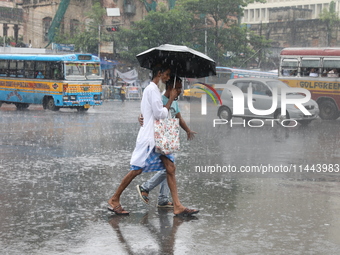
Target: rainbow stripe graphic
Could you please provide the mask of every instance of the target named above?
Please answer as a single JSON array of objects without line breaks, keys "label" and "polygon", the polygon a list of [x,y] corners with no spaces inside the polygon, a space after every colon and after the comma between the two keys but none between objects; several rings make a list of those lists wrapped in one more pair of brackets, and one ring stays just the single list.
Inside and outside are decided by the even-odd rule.
[{"label": "rainbow stripe graphic", "polygon": [[222,105],[222,101],[219,94],[217,92],[212,86],[201,82],[198,82],[198,84],[201,84],[205,86],[209,89],[209,90],[206,89],[199,87],[195,87],[202,90],[208,94],[211,98],[213,101],[216,106],[217,104],[217,102],[213,94],[209,91],[210,90],[213,92],[218,100],[220,104],[221,105]]}]

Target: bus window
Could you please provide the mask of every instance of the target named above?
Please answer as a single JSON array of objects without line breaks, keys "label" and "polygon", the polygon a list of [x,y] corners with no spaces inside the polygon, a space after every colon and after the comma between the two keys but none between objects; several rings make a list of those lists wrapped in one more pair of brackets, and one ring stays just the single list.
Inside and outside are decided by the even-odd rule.
[{"label": "bus window", "polygon": [[298,70],[298,60],[296,59],[283,59],[281,65],[282,66],[281,70],[281,74],[284,76],[297,76]]},{"label": "bus window", "polygon": [[323,76],[326,77],[339,77],[340,63],[340,59],[330,58],[324,58],[323,65]]},{"label": "bus window", "polygon": [[52,63],[48,62],[44,62],[46,63],[45,66],[45,79],[52,79],[53,75],[52,70]]},{"label": "bus window", "polygon": [[24,61],[20,60],[18,60],[17,63],[17,77],[24,77]]},{"label": "bus window", "polygon": [[57,79],[58,80],[63,79],[62,66],[60,62],[58,62],[53,64],[52,65],[52,71],[53,79]]},{"label": "bus window", "polygon": [[7,60],[0,60],[0,76],[7,76],[8,70],[8,64]]},{"label": "bus window", "polygon": [[25,77],[28,78],[34,78],[34,61],[25,61],[24,67],[25,73]]},{"label": "bus window", "polygon": [[10,60],[9,63],[9,76],[12,77],[16,77],[17,71],[17,61],[15,60]]},{"label": "bus window", "polygon": [[320,58],[302,58],[301,63],[301,76],[319,77],[320,60]]},{"label": "bus window", "polygon": [[46,78],[45,77],[46,72],[45,70],[46,66],[46,62],[41,61],[37,61],[36,63],[35,70],[35,78],[42,79]]}]

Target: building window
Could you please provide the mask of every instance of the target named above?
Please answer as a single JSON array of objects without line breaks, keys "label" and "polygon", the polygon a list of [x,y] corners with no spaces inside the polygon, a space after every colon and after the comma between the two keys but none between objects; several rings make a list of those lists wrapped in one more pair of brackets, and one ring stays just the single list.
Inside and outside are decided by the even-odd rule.
[{"label": "building window", "polygon": [[244,13],[244,21],[247,22],[248,20],[248,14],[249,16],[248,11],[249,10],[245,10]]},{"label": "building window", "polygon": [[48,40],[48,31],[50,27],[52,22],[52,18],[50,17],[45,17],[43,20],[43,38],[46,43]]},{"label": "building window", "polygon": [[70,35],[73,36],[76,34],[79,29],[80,22],[78,20],[74,19],[73,18],[70,22]]},{"label": "building window", "polygon": [[9,36],[8,35],[8,30],[9,28],[7,23],[4,23],[3,26],[3,37]]}]

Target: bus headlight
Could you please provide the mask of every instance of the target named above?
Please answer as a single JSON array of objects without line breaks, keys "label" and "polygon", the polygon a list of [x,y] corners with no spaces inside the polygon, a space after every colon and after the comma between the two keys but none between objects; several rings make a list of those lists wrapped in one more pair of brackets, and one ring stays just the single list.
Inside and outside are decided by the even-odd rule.
[{"label": "bus headlight", "polygon": [[71,95],[70,98],[70,100],[75,101],[76,100],[76,96],[75,95]]},{"label": "bus headlight", "polygon": [[63,96],[63,101],[68,101],[68,96]]},{"label": "bus headlight", "polygon": [[100,100],[100,95],[94,95],[94,100]]}]

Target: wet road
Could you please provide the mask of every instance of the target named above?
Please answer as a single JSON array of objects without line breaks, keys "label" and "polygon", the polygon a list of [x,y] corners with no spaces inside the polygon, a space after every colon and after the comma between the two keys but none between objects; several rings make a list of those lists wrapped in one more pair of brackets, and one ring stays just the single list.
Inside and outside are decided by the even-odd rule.
[{"label": "wet road", "polygon": [[[106,210],[106,202],[126,173],[139,127],[136,121],[139,111],[139,102],[128,101],[123,104],[118,101],[110,101],[83,114],[70,110],[55,112],[45,111],[39,106],[32,106],[26,111],[16,111],[14,106],[3,105],[0,109],[1,126],[0,153],[0,254],[276,254],[339,254],[340,246],[340,197],[339,172],[335,169],[340,162],[340,121],[325,121],[317,120],[306,127],[301,126],[286,128],[267,124],[260,128],[220,125],[213,128],[213,120],[216,116],[216,107],[208,104],[208,116],[200,116],[199,103],[180,102],[182,114],[193,129],[199,133],[193,141],[185,141],[185,134],[181,132],[182,144],[181,151],[176,157],[179,194],[183,204],[201,210],[197,217],[186,219],[174,217],[171,211],[156,209],[157,191],[150,193],[151,205],[146,207],[140,200],[134,187],[146,180],[153,174],[143,174],[135,179],[122,196],[122,205],[132,213],[127,217],[115,216]],[[249,169],[262,169],[256,174]],[[274,169],[272,173],[265,173],[265,169]],[[227,172],[228,167],[234,172]]]}]

